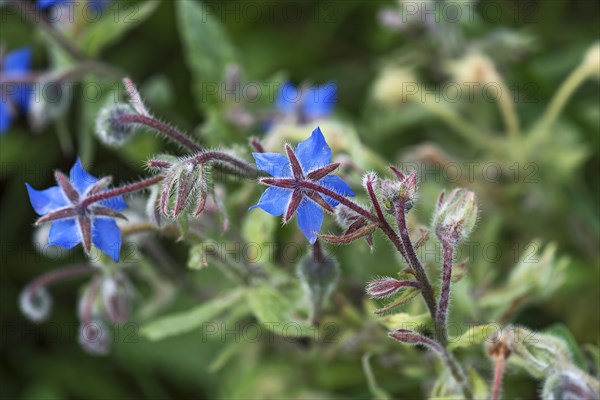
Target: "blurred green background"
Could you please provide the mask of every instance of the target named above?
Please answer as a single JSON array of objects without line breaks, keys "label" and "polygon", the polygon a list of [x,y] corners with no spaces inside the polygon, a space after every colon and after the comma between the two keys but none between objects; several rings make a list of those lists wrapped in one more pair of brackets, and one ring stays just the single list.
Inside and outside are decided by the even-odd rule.
[{"label": "blurred green background", "polygon": [[[52,185],[52,170],[69,170],[76,156],[62,150],[55,123],[37,134],[30,131],[23,117],[0,142],[1,213],[0,224],[1,265],[0,290],[0,393],[3,398],[263,398],[276,397],[367,398],[371,396],[360,364],[362,354],[349,346],[330,357],[306,343],[273,342],[246,345],[240,357],[213,373],[215,357],[236,344],[201,340],[197,331],[154,343],[140,336],[136,323],[115,329],[114,349],[105,357],[88,356],[77,343],[77,303],[80,281],[72,281],[50,288],[55,303],[49,321],[38,325],[28,322],[18,310],[18,293],[31,280],[50,269],[84,259],[78,251],[65,260],[53,260],[33,250],[35,215],[28,202],[24,181],[40,189]],[[355,126],[361,142],[389,162],[400,162],[413,146],[433,142],[456,160],[481,160],[482,151],[467,144],[433,116],[416,118],[394,111],[404,120],[386,123],[390,115],[372,106],[371,88],[385,62],[405,54],[429,50],[405,35],[381,27],[377,17],[382,7],[393,6],[394,2],[342,0],[278,2],[267,0],[251,2],[264,11],[259,18],[250,20],[239,13],[249,2],[239,1],[206,1],[222,22],[238,52],[248,80],[266,80],[283,71],[295,83],[335,81],[339,87],[336,116]],[[588,82],[578,89],[561,116],[561,125],[586,156],[563,177],[540,164],[540,180],[527,188],[553,204],[547,207],[520,207],[527,195],[508,196],[497,203],[485,200],[502,198],[492,186],[481,185],[482,211],[478,240],[495,240],[505,252],[498,262],[489,264],[476,255],[470,270],[478,279],[474,285],[501,284],[529,241],[556,242],[558,255],[570,259],[564,282],[550,297],[521,309],[512,321],[540,331],[558,322],[567,326],[579,344],[598,344],[600,328],[600,272],[598,247],[600,186],[600,117],[598,80]],[[534,83],[533,101],[515,106],[524,127],[541,115],[560,83],[578,64],[589,47],[599,39],[600,3],[588,0],[510,1],[479,2],[477,10],[491,3],[503,10],[501,19],[482,20],[465,28],[465,40],[474,41],[502,27],[532,39],[532,44],[515,60],[499,64],[498,69],[511,87]],[[149,18],[102,52],[100,59],[123,70],[148,93],[149,104],[156,114],[190,133],[207,118],[194,104],[191,80],[177,26],[174,2],[165,0]],[[356,304],[361,304],[363,284],[375,275],[393,273],[396,262],[387,243],[379,239],[373,256],[365,247],[332,249],[340,259],[343,279],[338,290]],[[143,174],[143,159],[165,148],[159,140],[147,134],[128,149],[112,150],[98,144],[87,145],[95,175],[112,174],[119,183]],[[175,276],[191,284],[198,296],[177,288],[174,302],[163,312],[185,309],[214,295],[222,276],[212,270],[192,271],[186,267],[187,246],[163,240],[174,260]],[[425,358],[408,357],[401,372],[386,366],[383,356],[374,365],[380,385],[396,397],[413,398],[420,396],[424,372],[418,368]],[[3,15],[0,40],[9,50],[28,45],[34,49],[34,71],[48,67],[47,42],[28,24],[12,15]],[[76,95],[62,122],[76,149],[86,140],[81,130],[83,101]],[[439,179],[424,183],[418,214],[425,225],[439,189],[452,186]],[[508,387],[523,398],[535,398],[538,384],[521,372],[507,377]],[[481,359],[471,364],[489,377],[492,366]],[[555,155],[557,164],[572,148],[565,146]],[[285,227],[279,240],[286,240],[295,227]],[[435,83],[436,75],[422,73],[421,80]],[[284,10],[296,10],[299,18],[286,18]],[[247,137],[242,132],[233,142],[245,144]],[[515,18],[519,10],[532,18]],[[293,266],[283,265],[284,270],[293,272]],[[494,269],[492,276],[480,269]]]}]

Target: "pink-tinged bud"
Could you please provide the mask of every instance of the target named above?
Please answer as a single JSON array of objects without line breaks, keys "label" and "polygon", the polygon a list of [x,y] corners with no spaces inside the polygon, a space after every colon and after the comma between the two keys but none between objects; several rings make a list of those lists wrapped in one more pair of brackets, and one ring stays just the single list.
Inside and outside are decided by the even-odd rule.
[{"label": "pink-tinged bud", "polygon": [[433,228],[440,241],[449,241],[454,244],[462,241],[468,237],[476,224],[478,209],[474,193],[465,189],[456,189],[446,196],[443,193],[438,200],[434,214],[433,221]]},{"label": "pink-tinged bud", "polygon": [[422,345],[431,349],[439,353],[439,354],[443,354],[443,350],[440,344],[430,338],[426,337],[415,331],[404,329],[399,329],[387,334],[392,338],[397,340],[403,343],[415,345]]},{"label": "pink-tinged bud", "polygon": [[398,291],[404,287],[419,287],[419,284],[416,282],[404,280],[402,281],[398,280],[389,277],[385,277],[380,279],[376,279],[369,282],[366,287],[366,292],[370,297],[375,298],[384,298],[395,295]]},{"label": "pink-tinged bud", "polygon": [[159,197],[160,210],[164,216],[175,219],[185,212],[197,216],[203,211],[206,201],[208,189],[208,165],[194,163],[192,159],[181,159],[173,161],[170,167],[165,170]]},{"label": "pink-tinged bud", "polygon": [[102,297],[105,311],[110,321],[116,324],[122,324],[128,321],[130,313],[130,304],[131,292],[129,283],[124,275],[119,273],[112,276],[108,276],[103,279],[102,286]]},{"label": "pink-tinged bud", "polygon": [[589,382],[589,378],[587,378],[581,374],[575,371],[570,371],[565,369],[564,371],[558,371],[550,375],[545,382],[542,393],[542,398],[550,400],[566,399],[583,400],[590,400],[600,398],[600,393],[596,390],[592,388]]},{"label": "pink-tinged bud", "polygon": [[382,182],[380,187],[383,204],[386,210],[387,211],[393,214],[395,211],[394,204],[400,199],[404,199],[405,209],[407,212],[412,208],[418,197],[418,188],[416,172],[414,171],[407,175],[397,168],[392,166],[390,167],[398,180],[393,180],[387,179]]},{"label": "pink-tinged bud", "polygon": [[95,132],[98,138],[104,143],[110,146],[119,147],[125,144],[134,136],[138,129],[138,125],[127,122],[121,122],[120,117],[124,115],[128,115],[136,113],[131,105],[122,103],[116,103],[104,107],[100,112],[96,120],[96,127]]},{"label": "pink-tinged bud", "polygon": [[52,308],[52,299],[45,287],[34,288],[27,286],[21,293],[19,300],[20,309],[25,316],[34,322],[42,322],[47,319]]},{"label": "pink-tinged bud", "polygon": [[110,331],[103,322],[97,319],[95,319],[87,323],[81,323],[80,328],[79,343],[86,352],[93,355],[106,355],[110,350]]}]

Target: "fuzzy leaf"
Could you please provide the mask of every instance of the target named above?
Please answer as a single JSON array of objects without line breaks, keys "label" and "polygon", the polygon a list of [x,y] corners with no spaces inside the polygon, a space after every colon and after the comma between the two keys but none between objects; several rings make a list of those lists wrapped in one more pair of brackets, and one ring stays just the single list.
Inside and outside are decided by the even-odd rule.
[{"label": "fuzzy leaf", "polygon": [[184,334],[198,328],[205,322],[211,321],[220,314],[235,305],[242,297],[244,290],[237,289],[224,296],[220,296],[192,309],[166,316],[144,325],[141,330],[142,335],[153,341],[158,341],[173,336]]},{"label": "fuzzy leaf", "polygon": [[222,81],[227,64],[234,62],[237,58],[235,50],[227,34],[221,24],[207,8],[203,3],[191,1],[175,1],[179,31],[183,44],[187,63],[193,77],[193,92],[200,109],[207,105],[217,106],[219,103],[217,93],[218,83]]},{"label": "fuzzy leaf", "polygon": [[160,3],[160,0],[148,0],[129,4],[120,2],[113,12],[108,9],[99,20],[89,25],[83,33],[78,44],[88,55],[93,56],[97,55],[102,49],[117,41],[131,30],[146,20],[156,10]]},{"label": "fuzzy leaf", "polygon": [[251,288],[247,291],[246,299],[251,310],[258,321],[271,331],[286,338],[308,337],[313,336],[315,332],[313,327],[299,320],[294,314],[295,310],[293,304],[274,289],[269,286],[264,285]]}]

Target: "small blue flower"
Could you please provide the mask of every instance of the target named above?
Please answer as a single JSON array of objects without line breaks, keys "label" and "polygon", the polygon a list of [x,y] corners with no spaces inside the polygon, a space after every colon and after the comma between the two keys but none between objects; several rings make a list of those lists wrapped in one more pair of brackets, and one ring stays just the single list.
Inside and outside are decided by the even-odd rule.
[{"label": "small blue flower", "polygon": [[12,78],[16,80],[29,73],[32,53],[30,48],[22,48],[13,51],[5,55],[1,63],[0,74],[4,83],[0,93],[0,134],[5,134],[8,130],[10,126],[12,118],[20,108],[23,112],[28,112],[32,90],[32,85],[23,83],[10,83]]},{"label": "small blue flower", "polygon": [[78,158],[68,177],[57,171],[55,175],[58,185],[39,191],[26,184],[28,190],[30,201],[37,214],[41,216],[35,224],[51,221],[49,237],[49,245],[57,245],[66,249],[72,248],[79,243],[83,243],[85,252],[89,254],[92,244],[118,262],[121,244],[121,232],[113,218],[126,218],[119,212],[128,206],[120,195],[89,204],[85,202],[86,198],[105,191],[112,179],[108,178],[99,179],[89,174],[82,167],[81,162]]},{"label": "small blue flower", "polygon": [[337,100],[337,85],[333,82],[328,82],[320,86],[305,88],[299,88],[288,82],[286,82],[281,88],[278,93],[275,105],[278,113],[284,116],[294,116],[302,123],[311,122],[320,119],[328,117],[332,112]]},{"label": "small blue flower", "polygon": [[334,175],[330,175],[340,164],[331,164],[331,150],[318,126],[309,138],[298,144],[295,150],[288,145],[284,146],[287,156],[277,153],[253,153],[258,169],[268,173],[274,178],[263,178],[260,182],[270,186],[262,195],[257,205],[250,208],[261,208],[268,213],[275,216],[284,216],[284,222],[288,222],[297,211],[299,227],[311,244],[315,242],[323,220],[323,209],[331,212],[339,202],[328,196],[320,194],[314,188],[324,188],[343,196],[354,196],[353,191],[342,179]]},{"label": "small blue flower", "polygon": [[[65,4],[74,2],[74,0],[37,0],[37,4],[39,8],[44,9],[57,5]],[[95,10],[99,11],[105,8],[112,0],[87,0],[91,7]]]}]

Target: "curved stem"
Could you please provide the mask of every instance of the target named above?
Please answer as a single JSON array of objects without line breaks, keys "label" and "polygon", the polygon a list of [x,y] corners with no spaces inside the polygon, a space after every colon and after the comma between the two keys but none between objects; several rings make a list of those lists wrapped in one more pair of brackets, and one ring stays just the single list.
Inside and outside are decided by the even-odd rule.
[{"label": "curved stem", "polygon": [[458,363],[452,354],[448,349],[444,347],[443,350],[443,354],[442,358],[449,369],[454,378],[459,385],[463,394],[463,395],[466,400],[474,400],[474,395],[467,378],[462,368]]},{"label": "curved stem", "polygon": [[[421,290],[431,316],[435,323],[436,309],[436,304],[433,289],[431,285],[424,269],[416,254],[409,235],[406,223],[405,206],[406,200],[400,197],[394,204],[395,213],[402,243],[406,256],[407,261],[415,273],[416,278],[422,286]],[[438,330],[436,326],[436,332]]]},{"label": "curved stem", "polygon": [[576,90],[589,76],[589,70],[583,62],[570,74],[557,91],[532,133],[531,140],[533,141],[532,145],[535,145],[539,141],[546,140],[549,133],[549,129],[554,123],[567,102]]},{"label": "curved stem", "polygon": [[221,151],[213,150],[201,151],[198,155],[192,157],[189,161],[195,164],[202,164],[208,162],[220,162],[235,168],[235,173],[241,172],[249,176],[255,175],[257,171],[254,165],[248,163],[241,159]]},{"label": "curved stem", "polygon": [[78,264],[73,266],[57,269],[44,274],[38,277],[27,285],[27,291],[32,294],[39,290],[41,288],[60,281],[71,278],[92,273],[98,270],[89,264]]},{"label": "curved stem", "polygon": [[183,146],[189,150],[196,152],[202,151],[203,147],[198,144],[185,134],[170,126],[154,118],[145,115],[130,114],[120,115],[115,118],[122,123],[130,123],[142,125],[161,133],[167,138]]},{"label": "curved stem", "polygon": [[132,184],[122,186],[91,195],[82,200],[79,206],[84,208],[96,202],[108,199],[114,197],[134,192],[145,189],[159,182],[164,178],[160,175],[156,175],[156,176],[139,181]]}]

